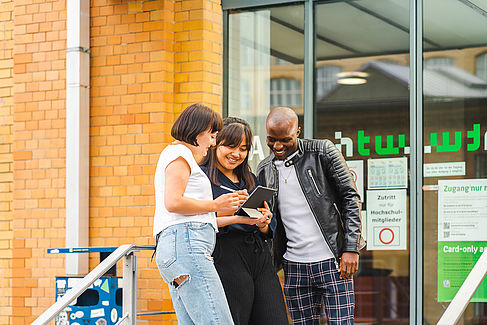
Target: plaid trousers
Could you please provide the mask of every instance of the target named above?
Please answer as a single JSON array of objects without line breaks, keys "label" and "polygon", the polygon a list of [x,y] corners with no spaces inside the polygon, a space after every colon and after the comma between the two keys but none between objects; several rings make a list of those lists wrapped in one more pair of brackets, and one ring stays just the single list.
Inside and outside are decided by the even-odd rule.
[{"label": "plaid trousers", "polygon": [[305,325],[311,325],[320,324],[320,316],[323,303],[327,320],[327,324],[354,324],[354,296],[353,279],[340,279],[340,275],[335,264],[333,259],[323,261],[311,263],[304,263],[294,262],[283,260],[283,266],[285,278],[284,283],[284,292],[290,316],[294,325],[302,324]]}]

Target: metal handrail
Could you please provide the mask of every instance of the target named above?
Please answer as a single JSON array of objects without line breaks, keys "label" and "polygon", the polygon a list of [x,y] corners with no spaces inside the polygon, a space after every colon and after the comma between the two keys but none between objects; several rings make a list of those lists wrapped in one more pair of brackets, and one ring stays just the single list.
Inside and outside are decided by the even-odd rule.
[{"label": "metal handrail", "polygon": [[135,257],[133,253],[140,250],[154,250],[154,245],[123,245],[119,247],[90,272],[74,287],[66,292],[60,299],[37,318],[32,324],[35,325],[47,324],[72,302],[77,298],[97,280],[102,276],[122,258],[124,258],[123,271],[123,283],[122,287],[123,305],[123,321],[128,324],[135,324],[136,316],[136,266]]},{"label": "metal handrail", "polygon": [[[133,253],[140,250],[152,250],[156,247],[152,245],[131,245],[121,245],[89,273],[74,287],[66,292],[60,299],[37,318],[32,324],[35,325],[42,325],[47,324],[72,302],[77,298],[97,280],[102,276],[122,258],[124,258],[123,271],[123,308],[122,317],[118,323],[135,324],[137,315],[163,314],[167,312],[149,313],[136,313],[136,261]],[[487,251],[484,251],[438,322],[437,325],[453,325],[457,323],[480,284],[487,274]]]},{"label": "metal handrail", "polygon": [[487,274],[487,251],[484,251],[479,259],[469,274],[438,322],[437,325],[452,325],[457,323],[480,284]]}]

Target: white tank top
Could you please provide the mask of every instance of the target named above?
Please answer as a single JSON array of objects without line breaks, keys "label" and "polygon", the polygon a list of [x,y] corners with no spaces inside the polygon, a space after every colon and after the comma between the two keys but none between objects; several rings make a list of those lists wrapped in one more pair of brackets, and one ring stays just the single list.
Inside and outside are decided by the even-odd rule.
[{"label": "white tank top", "polygon": [[199,222],[212,224],[216,232],[217,231],[216,216],[214,212],[192,215],[184,215],[167,211],[164,203],[165,183],[165,169],[170,163],[180,157],[186,160],[190,167],[191,172],[184,194],[185,197],[199,200],[213,200],[211,184],[207,176],[201,169],[194,158],[190,149],[182,144],[176,144],[174,145],[169,145],[162,151],[158,161],[154,180],[155,188],[156,209],[155,210],[153,230],[153,236],[155,236],[164,229],[172,225],[188,222]]}]

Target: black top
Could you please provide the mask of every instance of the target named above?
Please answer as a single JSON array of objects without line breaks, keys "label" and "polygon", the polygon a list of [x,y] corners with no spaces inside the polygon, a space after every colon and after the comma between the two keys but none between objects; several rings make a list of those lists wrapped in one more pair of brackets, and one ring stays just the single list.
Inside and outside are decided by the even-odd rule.
[{"label": "black top", "polygon": [[[219,170],[217,168],[217,174],[218,180],[220,184],[231,189],[237,190],[241,190],[246,189],[245,183],[243,181],[238,183],[233,182]],[[223,233],[226,230],[233,230],[241,232],[250,232],[248,233],[259,231],[258,227],[254,225],[240,224],[232,224],[223,228]],[[215,184],[211,183],[213,195],[214,199],[224,194],[230,193],[229,191]],[[267,235],[271,237],[274,230],[276,226],[276,222],[273,217],[271,220],[269,233]],[[255,182],[254,187],[250,191],[247,189],[248,192],[251,193],[253,189],[259,185],[259,183],[255,175],[252,172],[252,176]],[[199,167],[208,175],[209,173],[207,164]],[[267,203],[270,204],[270,202]]]}]

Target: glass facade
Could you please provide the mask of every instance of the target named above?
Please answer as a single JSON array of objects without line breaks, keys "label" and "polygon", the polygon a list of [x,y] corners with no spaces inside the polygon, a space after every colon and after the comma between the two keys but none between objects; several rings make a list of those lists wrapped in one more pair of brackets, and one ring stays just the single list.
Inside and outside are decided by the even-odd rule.
[{"label": "glass facade", "polygon": [[[361,253],[360,270],[355,278],[356,306],[356,323],[408,322],[409,308],[409,257],[407,224],[409,217],[406,207],[408,180],[407,153],[405,143],[409,143],[409,95],[408,86],[409,62],[408,7],[406,2],[402,8],[394,2],[384,1],[379,5],[376,1],[355,1],[351,2],[318,2],[315,6],[315,32],[314,43],[316,47],[314,119],[315,137],[330,139],[338,146],[355,174],[363,204],[363,218],[369,221],[363,230],[368,242],[367,248]],[[398,222],[390,222],[380,214],[384,211],[378,208],[376,197],[392,193],[402,205],[401,212],[392,219],[402,219]],[[325,91],[321,89],[317,77],[322,66],[339,67],[332,87]],[[403,10],[405,26],[386,23],[386,18],[390,12]],[[399,181],[395,184],[383,182],[386,177],[397,177]],[[397,168],[397,175],[387,175],[387,168]]]},{"label": "glass facade", "polygon": [[[433,58],[443,58],[443,64],[423,65],[424,153],[424,184],[426,189],[439,189],[424,191],[423,198],[423,261],[423,311],[425,320],[430,323],[437,321],[480,255],[480,249],[487,246],[487,237],[484,230],[487,223],[487,214],[485,207],[487,196],[476,188],[487,185],[486,141],[481,141],[487,129],[487,82],[483,77],[482,55],[487,51],[487,1],[472,1],[471,5],[456,0],[425,0],[423,7],[423,39],[433,40],[435,44],[425,44],[423,56],[426,63]],[[464,313],[462,320],[464,324],[479,324],[487,322],[487,281],[483,282]],[[451,24],[458,17],[469,17],[461,22]],[[450,192],[450,188],[463,189],[454,193]]]},{"label": "glass facade", "polygon": [[[274,106],[291,106],[298,114],[301,126],[309,137],[330,139],[342,152],[355,178],[363,203],[363,231],[368,245],[361,254],[360,269],[355,279],[356,297],[356,323],[429,324],[437,322],[482,251],[487,248],[487,237],[481,233],[487,224],[487,170],[487,0],[415,0],[297,1],[287,4],[269,0],[256,5],[256,1],[224,1],[223,5],[226,19],[226,86],[225,112],[245,118],[253,125],[255,136],[251,164],[253,169],[269,152],[265,145],[265,117]],[[484,280],[462,317],[462,324],[487,324],[487,284]],[[384,207],[379,200],[382,196],[391,198]]]},{"label": "glass facade", "polygon": [[[303,87],[304,37],[302,32],[304,28],[304,5],[293,5],[291,6],[275,7],[262,9],[241,11],[230,14],[228,20],[228,115],[233,116],[238,116],[245,119],[251,123],[255,136],[254,147],[249,160],[254,169],[267,153],[265,147],[265,120],[271,108],[279,106],[288,106],[293,108],[299,116],[303,117]],[[288,46],[292,40],[293,46]],[[246,95],[243,100],[242,93]]]}]

